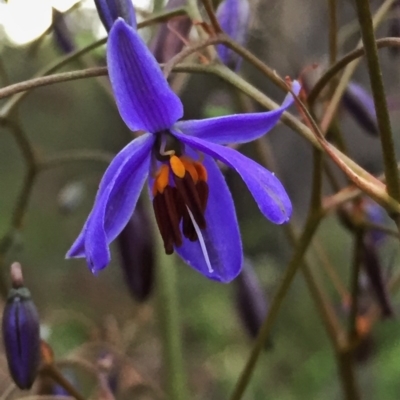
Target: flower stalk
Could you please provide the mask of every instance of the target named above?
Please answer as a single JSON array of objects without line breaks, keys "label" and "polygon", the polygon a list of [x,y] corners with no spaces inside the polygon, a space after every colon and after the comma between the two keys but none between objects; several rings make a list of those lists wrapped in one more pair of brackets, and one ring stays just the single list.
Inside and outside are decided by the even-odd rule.
[{"label": "flower stalk", "polygon": [[173,400],[186,400],[190,398],[188,394],[183,356],[181,326],[177,282],[176,259],[165,254],[162,250],[162,243],[158,244],[156,254],[157,259],[156,266],[156,286],[158,317],[163,346],[164,358],[163,366],[167,388],[168,399]]},{"label": "flower stalk", "polygon": [[362,0],[356,0],[357,11],[366,55],[371,87],[374,100],[377,119],[380,135],[388,194],[399,202],[400,200],[400,179],[398,170],[390,121],[379,61],[378,57],[373,24],[369,2]]}]

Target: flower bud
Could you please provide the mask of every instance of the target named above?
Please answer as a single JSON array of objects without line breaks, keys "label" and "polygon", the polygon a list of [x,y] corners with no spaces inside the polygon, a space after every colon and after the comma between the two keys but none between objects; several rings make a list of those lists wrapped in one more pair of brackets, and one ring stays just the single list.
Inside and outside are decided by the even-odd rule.
[{"label": "flower bud", "polygon": [[[390,37],[394,37],[399,38],[400,36],[400,1],[395,1],[392,6],[392,10],[395,15],[391,19],[389,22],[388,36]],[[398,55],[400,51],[400,48],[397,46],[390,46],[388,49],[390,54],[394,57]]]},{"label": "flower bud", "polygon": [[13,287],[10,291],[7,300],[2,319],[2,328],[3,338],[9,370],[12,377],[17,386],[21,389],[30,389],[37,375],[40,360],[40,349],[39,318],[37,310],[31,298],[30,292],[27,288],[23,286],[21,270],[18,263],[14,263],[12,266]]},{"label": "flower bud", "polygon": [[385,282],[382,272],[382,266],[380,262],[374,242],[367,238],[365,238],[363,248],[363,263],[366,275],[368,276],[369,284],[374,292],[383,316],[388,318],[393,317],[394,313],[390,298]]},{"label": "flower bud", "polygon": [[[181,16],[172,19],[160,27],[154,39],[149,46],[154,56],[159,63],[165,63],[182,50],[189,33],[192,26],[192,20],[187,16]],[[186,4],[186,2],[182,0],[169,0],[164,10],[171,10],[182,6]]]},{"label": "flower bud", "polygon": [[342,103],[345,108],[358,124],[368,133],[374,136],[378,136],[379,134],[373,98],[371,96],[361,85],[350,82],[347,87],[342,99]]},{"label": "flower bud", "polygon": [[53,37],[55,42],[57,46],[63,53],[68,54],[75,50],[75,44],[67,25],[63,13],[59,12],[57,9],[53,8]]},{"label": "flower bud", "polygon": [[154,240],[149,217],[140,200],[132,217],[124,229],[120,234],[117,241],[119,246],[121,265],[124,272],[126,282],[132,296],[138,301],[145,301],[151,293],[154,281],[154,251],[153,246]]},{"label": "flower bud", "polygon": [[[366,220],[374,224],[380,225],[384,225],[385,223],[386,212],[383,208],[373,201],[366,198],[363,203],[363,207],[365,212]],[[367,232],[367,236],[370,237],[374,244],[379,245],[387,236],[387,234],[377,229],[372,229]]]},{"label": "flower bud", "polygon": [[108,33],[110,31],[112,26],[116,20],[120,17],[124,19],[127,24],[136,29],[137,24],[136,21],[136,15],[135,11],[133,7],[132,0],[95,0],[96,7],[100,18],[105,28]]},{"label": "flower bud", "polygon": [[[216,15],[221,27],[225,33],[241,45],[246,43],[249,26],[250,8],[248,0],[223,0],[216,11]],[[217,52],[223,63],[233,69],[238,69],[240,65],[241,57],[231,49],[221,44],[222,45],[217,45]]]},{"label": "flower bud", "polygon": [[254,339],[257,335],[259,330],[267,314],[268,310],[267,301],[254,270],[250,263],[245,262],[242,271],[236,280],[237,284],[236,289],[237,303],[239,315],[242,322],[249,335]]}]

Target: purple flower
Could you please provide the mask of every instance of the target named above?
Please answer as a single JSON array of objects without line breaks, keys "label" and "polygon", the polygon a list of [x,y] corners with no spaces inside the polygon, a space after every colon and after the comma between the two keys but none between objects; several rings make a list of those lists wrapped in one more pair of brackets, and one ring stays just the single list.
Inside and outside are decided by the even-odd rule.
[{"label": "purple flower", "polygon": [[354,82],[350,82],[343,96],[342,101],[344,106],[358,124],[367,132],[374,136],[380,135],[377,123],[375,108],[372,96],[360,85]]},{"label": "purple flower", "polygon": [[[290,200],[279,180],[270,172],[233,149],[221,145],[228,143],[244,143],[258,138],[275,126],[282,114],[294,101],[289,94],[280,108],[269,112],[241,114],[202,120],[178,121],[183,115],[182,103],[169,87],[156,61],[136,31],[119,19],[110,31],[107,52],[109,75],[119,111],[127,126],[133,131],[145,131],[142,135],[131,142],[116,156],[106,171],[100,184],[94,206],[79,236],[69,251],[66,257],[85,257],[93,273],[105,268],[110,261],[109,245],[127,224],[134,210],[140,193],[147,177],[149,178],[149,188],[158,227],[163,240],[166,253],[171,254],[175,250],[188,264],[207,277],[222,282],[228,282],[237,276],[242,267],[242,247],[232,198],[224,179],[215,161],[219,160],[234,169],[239,173],[253,195],[262,213],[274,223],[281,224],[289,219],[292,209]],[[296,81],[293,86],[294,91],[299,92],[299,85]]]},{"label": "purple flower", "polygon": [[[224,32],[241,45],[244,45],[247,39],[247,35],[249,26],[250,8],[248,0],[223,0],[217,9],[216,16]],[[241,57],[232,50],[221,44],[222,45],[217,45],[217,52],[223,63],[228,66],[234,69],[239,69]]]},{"label": "purple flower", "polygon": [[95,0],[95,4],[100,18],[105,28],[109,33],[115,21],[120,17],[124,19],[131,27],[136,28],[137,24],[136,19],[136,14],[131,0]]}]

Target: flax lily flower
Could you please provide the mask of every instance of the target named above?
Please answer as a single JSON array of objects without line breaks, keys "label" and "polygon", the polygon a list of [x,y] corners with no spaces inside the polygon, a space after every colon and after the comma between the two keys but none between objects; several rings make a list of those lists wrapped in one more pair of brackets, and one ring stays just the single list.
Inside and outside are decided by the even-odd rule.
[{"label": "flax lily flower", "polygon": [[[291,202],[279,180],[273,174],[242,154],[221,144],[247,142],[261,136],[275,126],[282,114],[293,102],[292,96],[288,95],[280,108],[269,112],[242,114],[199,120],[178,121],[183,115],[182,103],[169,87],[156,61],[136,31],[119,18],[113,26],[109,35],[107,50],[109,74],[114,94],[121,117],[132,131],[145,131],[142,135],[135,139],[116,155],[102,178],[94,205],[81,233],[69,251],[66,257],[85,257],[91,270],[96,272],[106,267],[110,260],[109,245],[127,224],[134,210],[140,193],[147,177],[157,223],[167,254],[177,252],[185,262],[207,277],[222,282],[229,282],[238,275],[242,266],[242,247],[232,198],[224,179],[215,161],[219,160],[237,171],[247,185],[263,214],[274,223],[281,224],[289,219],[292,209]],[[296,93],[300,89],[296,81],[293,88]]]},{"label": "flax lily flower", "polygon": [[[250,6],[248,0],[223,0],[220,4],[217,10],[216,15],[221,27],[224,31],[229,36],[242,46],[246,43],[248,34],[250,18]],[[242,59],[238,54],[224,45],[222,44],[216,46],[218,54],[224,64],[235,70],[239,69]]]}]

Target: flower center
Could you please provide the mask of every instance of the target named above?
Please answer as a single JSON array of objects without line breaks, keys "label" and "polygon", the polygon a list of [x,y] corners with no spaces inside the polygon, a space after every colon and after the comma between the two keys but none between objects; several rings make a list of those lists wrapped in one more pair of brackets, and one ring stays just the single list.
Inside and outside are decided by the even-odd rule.
[{"label": "flower center", "polygon": [[178,247],[183,244],[182,235],[191,241],[197,241],[201,230],[206,228],[206,222],[204,214],[206,209],[208,197],[207,170],[201,163],[186,156],[177,155],[174,150],[165,150],[170,154],[161,154],[162,157],[168,156],[159,169],[156,174],[153,186],[153,206],[158,227],[162,236],[166,253],[172,255],[174,245]]}]

